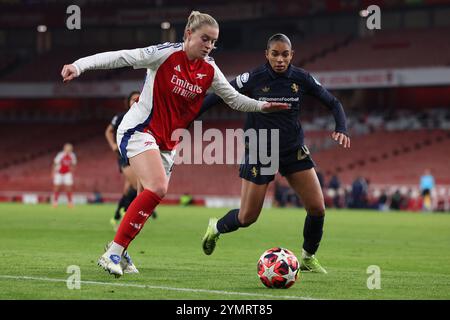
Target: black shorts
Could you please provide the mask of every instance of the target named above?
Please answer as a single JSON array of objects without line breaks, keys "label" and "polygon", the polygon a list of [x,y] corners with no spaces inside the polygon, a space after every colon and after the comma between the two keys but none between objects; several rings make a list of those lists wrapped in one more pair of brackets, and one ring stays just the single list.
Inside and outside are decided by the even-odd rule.
[{"label": "black shorts", "polygon": [[[301,147],[285,154],[280,155],[278,172],[284,176],[300,171],[307,170],[316,166],[310,155],[309,149],[305,146],[301,146]],[[260,163],[252,164],[249,163],[249,155],[246,151],[244,162],[240,166],[240,172],[239,176],[244,179],[259,185],[267,184],[274,180],[275,174],[265,175],[261,175],[261,168],[268,167],[270,165],[264,165]]]},{"label": "black shorts", "polygon": [[121,156],[119,152],[118,153],[118,157],[117,159],[119,168],[119,172],[122,173],[122,168],[128,167],[129,166],[129,162],[128,159],[126,159]]}]

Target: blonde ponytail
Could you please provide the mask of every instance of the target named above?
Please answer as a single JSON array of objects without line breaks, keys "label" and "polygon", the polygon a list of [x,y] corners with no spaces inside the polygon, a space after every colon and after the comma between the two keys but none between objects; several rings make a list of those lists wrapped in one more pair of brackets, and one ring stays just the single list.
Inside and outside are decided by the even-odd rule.
[{"label": "blonde ponytail", "polygon": [[193,32],[198,29],[202,27],[204,25],[209,25],[216,28],[220,28],[217,22],[213,17],[208,14],[202,13],[198,11],[192,11],[188,18],[188,20],[185,28],[183,40],[185,40],[186,33],[188,29],[192,31]]}]

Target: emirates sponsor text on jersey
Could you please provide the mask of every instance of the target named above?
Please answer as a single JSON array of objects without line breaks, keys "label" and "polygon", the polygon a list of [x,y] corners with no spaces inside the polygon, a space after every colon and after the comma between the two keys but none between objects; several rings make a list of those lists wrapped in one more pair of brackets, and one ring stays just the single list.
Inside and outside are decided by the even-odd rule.
[{"label": "emirates sponsor text on jersey", "polygon": [[191,83],[186,80],[180,78],[176,75],[174,74],[171,79],[171,83],[175,85],[173,89],[172,88],[172,92],[191,99],[196,99],[194,98],[198,95],[196,94],[201,94],[203,91],[202,87]]}]

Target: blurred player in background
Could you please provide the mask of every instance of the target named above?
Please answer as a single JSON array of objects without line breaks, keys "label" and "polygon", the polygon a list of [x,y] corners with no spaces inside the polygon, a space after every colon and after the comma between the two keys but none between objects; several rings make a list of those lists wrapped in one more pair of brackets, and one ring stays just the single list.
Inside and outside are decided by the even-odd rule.
[{"label": "blurred player in background", "polygon": [[52,203],[53,207],[57,207],[59,195],[64,185],[67,196],[68,202],[68,207],[73,207],[72,189],[73,183],[73,174],[77,161],[73,148],[72,144],[66,143],[63,148],[63,150],[58,153],[54,159],[52,173],[53,184],[54,186]]},{"label": "blurred player in background", "polygon": [[81,75],[84,71],[96,69],[109,69],[130,66],[147,69],[147,76],[139,100],[125,115],[118,129],[117,139],[121,155],[129,161],[131,167],[136,174],[143,189],[129,207],[120,225],[113,242],[108,247],[107,251],[100,257],[98,264],[111,274],[123,276],[125,264],[129,264],[127,250],[130,243],[139,234],[150,215],[166,194],[176,151],[177,141],[172,140],[172,135],[176,129],[186,129],[193,120],[197,117],[207,90],[211,88],[216,93],[232,108],[246,112],[270,112],[289,108],[287,104],[253,100],[237,92],[229,83],[209,55],[219,36],[219,27],[217,21],[209,15],[194,10],[188,18],[182,43],[165,43],[144,48],[101,53],[80,59],[69,65],[65,65],[61,73],[64,83]]},{"label": "blurred player in background", "polygon": [[435,180],[432,174],[430,169],[425,169],[424,173],[423,174],[420,178],[420,190],[423,202],[423,208],[421,208],[425,211],[432,211],[433,207],[432,192],[435,187]]},{"label": "blurred player in background", "polygon": [[[118,226],[123,215],[132,201],[134,200],[137,195],[137,178],[127,161],[120,154],[119,148],[116,141],[117,130],[124,116],[128,110],[134,103],[138,101],[140,93],[139,91],[132,91],[129,95],[126,101],[126,105],[127,111],[122,112],[115,115],[105,131],[105,137],[112,150],[117,154],[118,159],[119,171],[123,174],[125,178],[123,194],[119,201],[114,215],[110,222],[113,227],[114,231],[117,231]],[[155,219],[156,217],[156,212],[154,211],[151,216]]]},{"label": "blurred player in background", "polygon": [[[335,131],[330,136],[345,148],[350,148],[350,139],[347,134],[345,113],[340,102],[325,89],[321,85],[317,80],[304,70],[290,64],[294,53],[289,38],[282,34],[275,34],[268,40],[266,54],[267,63],[248,73],[244,73],[230,83],[239,91],[255,99],[280,102],[291,101],[291,109],[270,114],[248,113],[244,130],[255,129],[279,130],[279,171],[286,179],[301,199],[307,212],[303,232],[304,238],[300,270],[321,273],[327,272],[320,264],[315,255],[322,237],[325,212],[324,199],[314,163],[307,148],[304,144],[304,135],[299,120],[300,105],[303,100],[304,95],[310,95],[320,100],[333,114],[336,124]],[[242,227],[247,227],[254,223],[260,215],[269,183],[274,179],[274,175],[261,175],[261,168],[265,166],[258,160],[257,164],[249,164],[249,148],[246,144],[245,161],[240,167],[240,175],[242,179],[241,200],[241,208],[232,210],[220,219],[211,218],[202,245],[205,254],[210,255],[214,250],[220,234],[232,232]],[[217,95],[209,95],[202,106],[203,112],[222,101]],[[267,150],[271,150],[269,138]]]}]

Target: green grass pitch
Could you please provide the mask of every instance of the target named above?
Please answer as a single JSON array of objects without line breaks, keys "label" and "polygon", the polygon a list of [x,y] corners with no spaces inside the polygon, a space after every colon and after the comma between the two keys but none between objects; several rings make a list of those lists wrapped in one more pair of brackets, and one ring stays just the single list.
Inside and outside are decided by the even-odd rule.
[{"label": "green grass pitch", "polygon": [[[141,273],[115,279],[97,266],[97,259],[103,252],[103,246],[115,236],[109,223],[114,209],[114,205],[81,205],[71,209],[61,206],[55,209],[47,205],[0,204],[0,299],[187,299],[242,300],[261,299],[450,299],[450,215],[400,212],[385,212],[341,210],[328,210],[325,222],[324,235],[317,257],[330,274],[325,275],[302,273],[295,285],[287,290],[268,289],[263,286],[256,274],[256,263],[263,251],[274,246],[290,248],[299,258],[302,241],[302,232],[305,213],[303,209],[264,209],[257,223],[234,233],[222,235],[213,255],[205,257],[200,246],[210,216],[221,217],[227,210],[192,207],[160,206],[157,220],[149,219],[143,230],[131,245],[129,251]],[[381,288],[369,290],[367,268],[373,264],[380,268]],[[68,289],[67,280],[73,274],[66,271],[72,265],[79,266],[81,274],[81,289]]]}]

